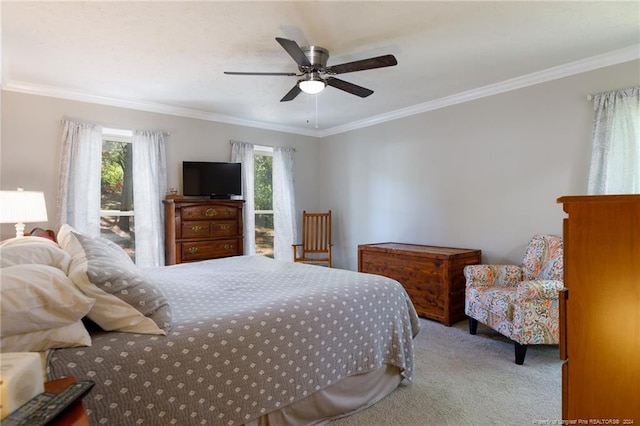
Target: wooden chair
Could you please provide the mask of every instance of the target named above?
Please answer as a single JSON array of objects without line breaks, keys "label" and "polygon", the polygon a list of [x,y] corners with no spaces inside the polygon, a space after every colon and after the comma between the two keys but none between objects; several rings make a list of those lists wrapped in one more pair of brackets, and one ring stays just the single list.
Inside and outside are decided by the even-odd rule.
[{"label": "wooden chair", "polygon": [[332,245],[331,240],[331,209],[326,213],[309,213],[303,210],[302,235],[302,243],[292,245],[293,249],[293,261],[314,264],[326,264],[330,268],[332,263],[331,250]]}]

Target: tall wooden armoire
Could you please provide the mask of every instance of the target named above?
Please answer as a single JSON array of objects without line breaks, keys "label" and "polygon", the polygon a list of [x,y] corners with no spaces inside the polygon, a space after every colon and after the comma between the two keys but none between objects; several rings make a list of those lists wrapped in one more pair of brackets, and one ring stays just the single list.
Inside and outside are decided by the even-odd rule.
[{"label": "tall wooden armoire", "polygon": [[560,297],[560,356],[565,362],[562,368],[562,417],[569,421],[586,421],[590,424],[640,424],[640,195],[599,195],[595,196],[566,196],[558,199],[568,216],[564,221],[564,279],[566,289]]}]

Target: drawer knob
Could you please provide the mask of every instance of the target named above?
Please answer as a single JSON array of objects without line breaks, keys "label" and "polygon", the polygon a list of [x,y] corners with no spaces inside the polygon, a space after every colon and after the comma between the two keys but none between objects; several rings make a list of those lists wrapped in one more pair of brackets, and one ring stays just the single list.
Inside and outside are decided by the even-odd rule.
[{"label": "drawer knob", "polygon": [[226,231],[228,231],[230,229],[230,225],[222,225],[220,226],[221,230]]},{"label": "drawer knob", "polygon": [[233,249],[233,245],[231,244],[225,244],[224,247],[224,249],[228,251]]},{"label": "drawer knob", "polygon": [[205,216],[210,217],[215,216],[217,215],[217,211],[213,208],[210,208],[205,211]]},{"label": "drawer knob", "polygon": [[203,228],[203,227],[196,225],[196,226],[191,227],[192,231],[196,232],[200,232]]},{"label": "drawer knob", "polygon": [[197,251],[199,251],[197,247],[190,247],[188,250],[190,254],[195,254],[199,252]]}]

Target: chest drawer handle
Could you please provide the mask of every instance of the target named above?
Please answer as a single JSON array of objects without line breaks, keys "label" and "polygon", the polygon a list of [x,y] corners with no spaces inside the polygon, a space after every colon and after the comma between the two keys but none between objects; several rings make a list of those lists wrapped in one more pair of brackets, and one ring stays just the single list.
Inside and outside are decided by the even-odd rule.
[{"label": "chest drawer handle", "polygon": [[215,216],[217,215],[217,211],[213,208],[210,208],[205,211],[205,216],[210,217]]},{"label": "chest drawer handle", "polygon": [[233,249],[233,245],[231,244],[225,244],[224,247],[224,249],[228,251]]},{"label": "chest drawer handle", "polygon": [[199,252],[197,251],[199,251],[197,247],[190,247],[188,250],[188,252],[191,254],[195,254]]},{"label": "chest drawer handle", "polygon": [[199,231],[203,230],[203,227],[199,226],[196,225],[196,226],[191,227],[192,231],[197,232],[201,232]]},{"label": "chest drawer handle", "polygon": [[224,231],[228,231],[230,229],[230,225],[222,225],[221,224],[220,229]]}]

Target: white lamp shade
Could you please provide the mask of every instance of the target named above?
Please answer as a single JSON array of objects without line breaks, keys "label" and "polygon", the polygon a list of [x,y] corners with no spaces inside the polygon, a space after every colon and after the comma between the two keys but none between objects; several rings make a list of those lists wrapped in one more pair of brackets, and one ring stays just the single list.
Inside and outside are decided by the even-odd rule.
[{"label": "white lamp shade", "polygon": [[322,91],[325,87],[325,82],[321,80],[303,80],[299,82],[299,87],[302,92],[309,94],[316,94]]},{"label": "white lamp shade", "polygon": [[30,191],[24,191],[20,190],[14,191],[0,191],[0,223],[17,223],[40,222],[44,222],[48,221],[44,192]]}]

